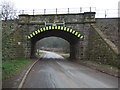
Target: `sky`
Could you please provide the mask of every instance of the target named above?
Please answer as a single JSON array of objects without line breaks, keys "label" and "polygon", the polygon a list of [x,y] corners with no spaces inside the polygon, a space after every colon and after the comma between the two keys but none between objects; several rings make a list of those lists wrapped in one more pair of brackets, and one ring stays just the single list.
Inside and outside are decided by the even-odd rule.
[{"label": "sky", "polygon": [[[63,8],[73,8],[88,7],[92,7],[96,9],[97,9],[97,11],[101,10],[105,10],[108,9],[110,10],[106,12],[109,13],[111,13],[112,12],[116,10],[117,12],[118,7],[118,3],[120,0],[7,0],[12,2],[14,3],[16,8],[19,10],[26,10],[41,9],[48,9]],[[105,14],[105,11],[101,12],[103,11],[99,12],[102,13],[104,12]],[[112,10],[113,10],[113,11],[109,11]]]},{"label": "sky", "polygon": [[45,9],[54,8],[72,8],[87,7],[95,7],[99,9],[117,9],[118,7],[118,3],[120,0],[7,0],[13,2],[15,5],[17,9],[42,9],[47,8]]}]

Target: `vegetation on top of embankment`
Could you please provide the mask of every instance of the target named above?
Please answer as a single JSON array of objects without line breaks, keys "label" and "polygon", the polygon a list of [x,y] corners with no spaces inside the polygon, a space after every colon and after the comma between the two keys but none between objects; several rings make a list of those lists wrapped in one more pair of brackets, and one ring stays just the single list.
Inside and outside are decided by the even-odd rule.
[{"label": "vegetation on top of embankment", "polygon": [[5,79],[9,78],[14,75],[18,72],[24,68],[26,67],[24,66],[27,66],[30,62],[31,64],[32,60],[28,60],[25,59],[21,60],[9,60],[2,62],[2,78]]}]

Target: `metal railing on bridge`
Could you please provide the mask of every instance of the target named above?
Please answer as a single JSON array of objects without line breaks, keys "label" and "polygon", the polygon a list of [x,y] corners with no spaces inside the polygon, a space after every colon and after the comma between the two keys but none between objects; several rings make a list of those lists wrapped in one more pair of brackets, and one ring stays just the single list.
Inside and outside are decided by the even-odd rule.
[{"label": "metal railing on bridge", "polygon": [[[40,9],[26,10],[16,10],[10,11],[16,15],[15,17],[18,18],[18,15],[23,14],[35,15],[39,15],[54,14],[70,14],[77,13],[92,12],[96,12],[96,16],[95,14],[96,18],[114,18],[112,17],[117,18],[118,16],[118,12],[120,12],[120,9],[98,9],[95,7],[80,7],[78,8],[61,8],[47,9]],[[10,19],[12,19],[11,17]]]},{"label": "metal railing on bridge", "polygon": [[19,13],[22,14],[33,14],[31,15],[38,14],[64,14],[77,13],[89,12],[93,12],[97,9],[94,7],[84,7],[86,8],[81,7],[79,8],[62,8],[48,9],[40,9],[26,10],[20,10]]},{"label": "metal railing on bridge", "polygon": [[48,9],[40,9],[26,10],[19,10],[19,12],[17,13],[22,14],[37,15],[39,15],[44,14],[42,15],[49,14],[68,14],[77,13],[92,12],[96,12],[96,18],[105,18],[118,17],[118,9],[96,9],[96,7],[82,7],[78,8],[62,8]]}]

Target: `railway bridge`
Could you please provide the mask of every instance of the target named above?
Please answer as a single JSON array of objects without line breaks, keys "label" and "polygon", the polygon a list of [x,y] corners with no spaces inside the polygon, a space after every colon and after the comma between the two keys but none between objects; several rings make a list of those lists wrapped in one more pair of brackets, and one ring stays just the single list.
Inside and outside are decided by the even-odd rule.
[{"label": "railway bridge", "polygon": [[[70,58],[73,59],[81,59],[83,58],[83,54],[85,50],[87,44],[87,39],[87,35],[83,34],[88,32],[89,26],[90,24],[95,23],[95,12],[85,12],[87,13],[73,14],[68,14],[46,15],[19,15],[19,23],[18,23],[20,27],[20,31],[24,32],[23,35],[24,40],[23,40],[22,44],[23,43],[27,45],[23,47],[25,47],[26,57],[34,57],[35,49],[35,45],[37,41],[43,38],[53,36],[60,37],[66,40],[70,43]],[[86,43],[82,43],[85,42],[86,42]]]},{"label": "railway bridge", "polygon": [[[108,39],[106,37],[97,27],[96,25],[95,12],[83,12],[85,13],[64,14],[60,14],[32,15],[25,14],[19,15],[19,19],[13,23],[13,25],[9,26],[13,28],[13,30],[9,35],[6,40],[7,42],[6,44],[11,44],[12,50],[7,51],[10,52],[10,55],[5,55],[3,52],[3,59],[7,58],[8,57],[12,59],[29,58],[34,58],[35,56],[35,50],[36,42],[44,38],[52,36],[59,37],[60,37],[66,40],[70,43],[70,56],[71,60],[96,60],[100,62],[108,63],[109,64],[116,65],[117,61],[118,51],[117,47]],[[6,30],[6,27],[4,27],[2,28]],[[6,47],[7,48],[5,44],[4,47],[2,48]],[[5,38],[5,36],[2,37]]]}]

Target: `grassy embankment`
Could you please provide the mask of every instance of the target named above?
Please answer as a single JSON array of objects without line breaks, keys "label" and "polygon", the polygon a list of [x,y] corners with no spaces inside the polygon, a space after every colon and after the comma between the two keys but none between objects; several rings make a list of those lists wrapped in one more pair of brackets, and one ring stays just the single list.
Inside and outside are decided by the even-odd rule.
[{"label": "grassy embankment", "polygon": [[69,56],[69,53],[62,53],[64,54],[59,54],[61,55],[65,58],[69,58],[70,54]]},{"label": "grassy embankment", "polygon": [[69,53],[59,52],[54,52],[62,56],[66,59],[69,58],[70,54]]},{"label": "grassy embankment", "polygon": [[93,61],[85,61],[83,62],[87,63],[91,65],[94,65],[98,67],[108,69],[117,70],[118,71],[119,70],[118,67],[115,67],[111,65],[103,64],[98,64],[97,62]]},{"label": "grassy embankment", "polygon": [[[100,68],[110,69],[118,71],[119,70],[118,67],[115,67],[111,65],[103,64],[98,64],[98,62],[92,61],[80,61],[86,63],[87,64],[96,66]],[[61,55],[65,58],[69,58],[70,54],[69,56],[69,53],[58,53]]]},{"label": "grassy embankment", "polygon": [[26,65],[28,65],[28,63],[32,62],[32,60],[28,60],[24,59],[25,60],[14,60],[10,61],[10,60],[2,62],[2,78],[4,79],[9,78],[14,75],[18,72],[24,68],[25,68]]},{"label": "grassy embankment", "polygon": [[[2,78],[4,79],[9,78],[14,75],[21,70],[25,68],[25,66],[27,66],[30,62],[31,64],[32,60],[22,59],[24,60],[11,60],[3,61],[2,64]],[[43,54],[43,52],[39,52],[39,55]]]}]

